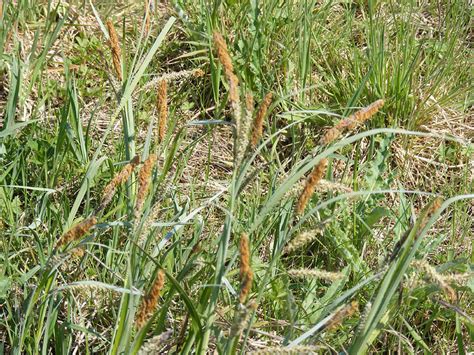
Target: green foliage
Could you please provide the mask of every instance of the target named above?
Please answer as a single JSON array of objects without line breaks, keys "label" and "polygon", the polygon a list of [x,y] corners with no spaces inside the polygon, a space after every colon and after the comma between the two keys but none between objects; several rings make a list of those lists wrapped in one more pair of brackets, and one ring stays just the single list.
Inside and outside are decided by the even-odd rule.
[{"label": "green foliage", "polygon": [[[171,329],[171,339],[163,340],[161,352],[240,354],[266,347],[324,346],[353,353],[396,351],[468,352],[474,333],[472,318],[473,271],[472,236],[472,143],[463,138],[418,128],[433,123],[435,114],[456,110],[458,117],[468,117],[470,82],[468,36],[470,8],[465,0],[438,3],[361,1],[246,1],[176,0],[152,14],[152,26],[146,35],[141,2],[121,4],[25,0],[4,2],[0,23],[0,258],[0,353],[84,353],[137,354],[155,337]],[[267,92],[274,94],[261,143],[248,151],[240,167],[232,165],[232,118],[228,114],[228,86],[212,44],[212,32],[218,30],[225,36],[242,93],[252,93],[257,107]],[[154,153],[158,158],[141,212],[136,210],[139,180],[136,169],[103,211],[97,212],[105,187],[136,154],[144,160]],[[179,70],[201,68],[206,75],[169,81],[167,134],[163,141],[156,140],[156,88],[142,89],[156,77]],[[386,105],[366,124],[326,147],[318,144],[325,128],[381,97]],[[436,142],[432,158],[439,170],[426,170],[426,180],[411,181],[401,165],[401,147],[423,140]],[[331,162],[324,178],[330,188],[314,193],[302,216],[295,216],[294,206],[306,177],[323,158]],[[248,234],[254,279],[248,303],[240,305],[239,242],[242,233]],[[134,318],[159,269],[167,275],[158,303],[143,327],[138,330]],[[121,40],[123,81],[114,78],[105,19],[114,19]],[[86,234],[62,247],[57,242],[67,230],[94,214],[99,222]],[[337,279],[294,278],[289,269],[316,269],[340,273]],[[284,248],[303,232],[317,229],[321,231],[311,242],[290,254]],[[434,266],[434,276],[412,267],[413,260],[423,260]],[[436,196],[446,196],[445,202],[434,213],[428,202]],[[457,298],[450,300],[441,281],[449,279]],[[359,312],[340,314],[353,300],[359,303]],[[430,177],[442,174],[444,184],[432,186]]]}]

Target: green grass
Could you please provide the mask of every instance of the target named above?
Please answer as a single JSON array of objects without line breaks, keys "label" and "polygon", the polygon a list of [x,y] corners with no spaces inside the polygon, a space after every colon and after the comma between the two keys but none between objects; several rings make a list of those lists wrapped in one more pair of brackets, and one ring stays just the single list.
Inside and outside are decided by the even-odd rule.
[{"label": "green grass", "polygon": [[[170,0],[167,5],[154,4],[150,31],[146,34],[142,2],[72,2],[71,6],[49,0],[3,1],[0,27],[0,354],[144,353],[153,346],[161,353],[202,354],[215,351],[226,354],[279,350],[283,353],[344,352],[468,353],[473,350],[473,179],[471,32],[472,5],[463,0],[445,2],[385,1],[190,1]],[[211,39],[214,30],[224,34],[239,82],[242,102],[249,93],[258,105],[269,91],[274,98],[265,121],[264,135],[257,148],[249,149],[241,164],[233,164],[233,147],[238,138],[229,101],[229,85]],[[139,167],[117,191],[108,208],[96,214],[105,186],[137,154],[143,160],[155,153],[159,157],[141,215],[135,212]],[[325,147],[318,143],[326,128],[382,97],[386,104],[369,122]],[[205,74],[169,81],[167,135],[162,142],[157,137],[156,87],[145,86],[160,76],[200,68]],[[330,162],[324,179],[345,189],[328,188],[313,195],[303,215],[293,213],[300,186],[315,165],[325,158]],[[239,242],[241,233],[249,234],[254,281],[247,303],[240,305]],[[160,268],[167,276],[157,305],[143,329],[135,326],[136,311]],[[105,21],[112,18],[121,41],[123,81],[115,79]],[[70,227],[95,214],[99,221],[89,233],[59,249],[56,242]],[[305,268],[339,272],[341,277],[334,281],[289,276],[288,270]],[[301,233],[318,229],[317,239],[288,255],[284,248]],[[339,317],[356,300],[360,310]],[[439,196],[443,202],[436,210],[431,207]],[[84,255],[77,257],[73,249],[83,247]]]}]

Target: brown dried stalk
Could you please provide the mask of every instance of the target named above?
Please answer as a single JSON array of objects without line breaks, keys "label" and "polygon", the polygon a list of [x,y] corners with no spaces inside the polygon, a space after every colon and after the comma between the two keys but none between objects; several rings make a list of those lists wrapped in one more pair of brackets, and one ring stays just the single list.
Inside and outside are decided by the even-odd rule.
[{"label": "brown dried stalk", "polygon": [[138,329],[142,327],[149,319],[150,316],[154,311],[156,307],[160,293],[164,285],[165,277],[164,271],[160,269],[157,274],[157,275],[149,292],[143,299],[139,307],[136,318],[135,324]]},{"label": "brown dried stalk", "polygon": [[91,228],[97,224],[97,220],[95,216],[86,219],[74,226],[61,236],[57,243],[57,247],[68,244],[73,241],[77,240],[84,236]]},{"label": "brown dried stalk", "polygon": [[150,26],[150,17],[151,17],[149,0],[145,0],[145,20],[144,35],[147,36],[149,32]]},{"label": "brown dried stalk", "polygon": [[132,173],[134,169],[140,162],[139,156],[135,156],[129,163],[125,165],[122,169],[109,183],[105,188],[102,197],[101,202],[99,206],[96,211],[96,214],[107,207],[107,206],[111,201],[118,187],[127,181]]},{"label": "brown dried stalk", "polygon": [[167,114],[168,112],[167,99],[167,81],[165,80],[160,81],[158,86],[157,105],[158,112],[159,116],[158,127],[158,137],[161,143],[164,139],[166,134]]},{"label": "brown dried stalk", "polygon": [[112,52],[112,57],[115,71],[118,79],[122,81],[121,55],[121,50],[119,41],[118,36],[112,21],[108,19],[106,23],[108,29],[109,35],[109,44],[111,48]]},{"label": "brown dried stalk", "polygon": [[135,216],[137,220],[140,215],[142,208],[148,192],[151,179],[152,170],[157,160],[156,154],[151,154],[145,161],[143,165],[138,174],[138,188],[136,204],[135,211]]},{"label": "brown dried stalk", "polygon": [[308,177],[303,190],[297,202],[296,207],[296,214],[300,215],[303,213],[310,198],[314,192],[316,186],[323,177],[326,171],[328,163],[327,159],[323,158],[314,168]]},{"label": "brown dried stalk", "polygon": [[272,101],[272,93],[268,93],[265,97],[262,102],[255,118],[253,130],[252,134],[251,143],[252,147],[255,147],[262,136],[263,132],[263,122],[267,112],[268,108],[270,105]]},{"label": "brown dried stalk", "polygon": [[253,274],[250,263],[250,254],[249,241],[248,237],[245,233],[241,235],[240,244],[240,270],[241,288],[239,298],[240,303],[243,304],[247,298],[249,293],[251,289],[253,278]]}]

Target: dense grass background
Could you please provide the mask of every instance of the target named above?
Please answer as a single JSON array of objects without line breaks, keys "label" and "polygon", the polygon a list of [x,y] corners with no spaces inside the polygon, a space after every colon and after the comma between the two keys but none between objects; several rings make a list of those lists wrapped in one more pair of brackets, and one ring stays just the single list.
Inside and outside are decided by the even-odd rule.
[{"label": "dense grass background", "polygon": [[[474,340],[473,206],[472,19],[472,7],[467,0],[435,1],[253,1],[186,1],[148,2],[1,0],[0,5],[0,353],[213,353],[284,353],[397,351],[407,353],[468,353]],[[256,109],[268,92],[274,93],[260,146],[250,150],[241,164],[234,164],[233,115],[228,102],[229,86],[215,52],[212,34],[220,31],[226,40],[240,84],[242,102],[251,93]],[[105,185],[137,154],[144,160],[152,154],[159,156],[142,214],[135,212],[137,177],[134,173],[105,210],[97,214],[98,224],[86,235],[64,247],[56,248],[60,236],[98,209]],[[380,98],[386,105],[368,123],[326,147],[318,143],[326,128]],[[324,158],[330,159],[325,179],[302,216],[295,216],[294,205],[306,175]],[[254,282],[247,303],[239,305],[239,240],[243,232],[249,236]],[[161,268],[167,274],[155,312],[143,328],[134,326],[138,306]],[[157,82],[168,77],[168,119],[165,139],[157,139]],[[105,21],[112,19],[120,39],[123,80],[116,79]],[[338,272],[336,280],[294,276],[294,269]],[[312,236],[311,242],[287,254],[288,245],[306,231]],[[175,74],[200,69],[205,75]],[[145,13],[150,15],[150,29],[146,29]],[[86,251],[78,257],[77,245]]]}]

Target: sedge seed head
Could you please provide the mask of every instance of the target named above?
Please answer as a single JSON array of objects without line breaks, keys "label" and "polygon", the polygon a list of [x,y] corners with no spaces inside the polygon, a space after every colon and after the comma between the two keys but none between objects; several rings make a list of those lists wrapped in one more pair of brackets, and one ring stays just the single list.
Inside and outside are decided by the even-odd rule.
[{"label": "sedge seed head", "polygon": [[252,134],[251,143],[252,147],[255,147],[260,139],[261,139],[263,132],[263,127],[264,119],[266,115],[268,109],[272,101],[272,93],[268,93],[265,97],[260,106],[255,118],[253,130]]},{"label": "sedge seed head", "polygon": [[135,322],[137,329],[141,328],[149,319],[151,315],[154,311],[156,307],[160,293],[164,286],[165,276],[164,271],[160,269],[158,272],[156,277],[149,292],[145,296],[140,304],[136,318]]},{"label": "sedge seed head", "polygon": [[302,192],[297,202],[296,207],[296,214],[301,215],[304,211],[306,207],[309,200],[314,192],[316,186],[323,177],[326,171],[328,163],[327,159],[323,158],[314,168],[308,177]]},{"label": "sedge seed head", "polygon": [[251,288],[253,279],[253,272],[251,268],[250,261],[250,255],[249,240],[247,234],[242,234],[240,241],[240,270],[241,288],[239,298],[241,304],[243,304],[247,298]]},{"label": "sedge seed head", "polygon": [[120,44],[117,33],[113,24],[112,20],[107,20],[106,24],[109,34],[109,44],[111,48],[114,68],[118,79],[122,82],[121,54],[121,49]]}]

